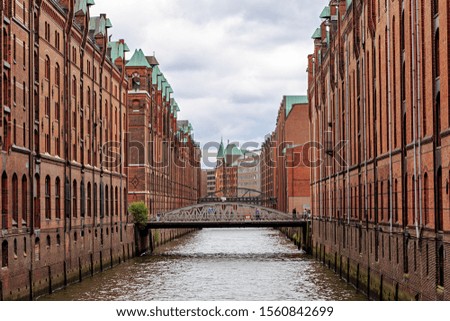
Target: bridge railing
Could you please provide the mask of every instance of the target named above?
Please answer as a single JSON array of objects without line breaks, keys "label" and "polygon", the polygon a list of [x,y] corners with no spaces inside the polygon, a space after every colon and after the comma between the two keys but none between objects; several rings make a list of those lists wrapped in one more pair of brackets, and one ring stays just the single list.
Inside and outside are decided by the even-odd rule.
[{"label": "bridge railing", "polygon": [[162,214],[152,219],[153,221],[166,222],[219,222],[242,221],[284,221],[301,220],[301,217],[295,217],[293,214],[281,212],[276,210],[256,205],[235,203],[206,203],[204,204],[199,204],[184,208],[182,208]]}]

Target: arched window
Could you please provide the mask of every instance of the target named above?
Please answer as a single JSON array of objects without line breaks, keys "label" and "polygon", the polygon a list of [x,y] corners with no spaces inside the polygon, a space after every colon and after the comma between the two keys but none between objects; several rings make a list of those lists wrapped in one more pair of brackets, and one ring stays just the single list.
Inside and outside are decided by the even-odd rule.
[{"label": "arched window", "polygon": [[78,215],[77,210],[77,184],[76,180],[73,181],[72,196],[72,214],[73,218],[77,218]]},{"label": "arched window", "polygon": [[41,201],[40,188],[41,190],[40,183],[40,178],[39,174],[35,174],[35,185],[34,204],[35,209],[34,207],[35,212],[34,213],[34,228],[39,229],[40,229],[41,225],[41,211],[40,204],[41,206]]},{"label": "arched window", "polygon": [[45,77],[49,82],[50,80],[50,59],[48,55],[45,58]]},{"label": "arched window", "polygon": [[76,98],[77,92],[77,80],[75,76],[74,75],[72,82],[72,96],[75,96]]},{"label": "arched window", "polygon": [[434,55],[433,59],[434,65],[435,78],[441,77],[440,76],[440,43],[439,28],[438,28],[435,33],[434,38]]},{"label": "arched window", "polygon": [[60,67],[58,63],[56,63],[55,66],[55,83],[59,88],[60,86]]},{"label": "arched window", "polygon": [[17,240],[15,237],[13,244],[14,258],[17,258],[18,252]]},{"label": "arched window", "polygon": [[116,185],[115,192],[115,213],[117,217],[119,214],[119,199],[118,192],[118,188]]},{"label": "arched window", "polygon": [[18,185],[18,179],[16,174],[14,173],[12,180],[12,225],[16,227],[18,226],[19,216],[19,206],[18,195],[19,190]]},{"label": "arched window", "polygon": [[110,193],[111,195],[110,202],[111,216],[114,216],[114,190],[113,186],[111,186]]},{"label": "arched window", "polygon": [[97,217],[98,211],[98,200],[97,187],[97,183],[94,183],[93,190],[93,203],[94,201],[93,207],[93,211],[94,217]]},{"label": "arched window", "polygon": [[433,0],[433,15],[435,16],[439,14],[439,0]]},{"label": "arched window", "polygon": [[21,191],[22,203],[21,202],[22,208],[22,225],[27,226],[28,218],[27,212],[28,208],[28,200],[27,196],[28,194],[27,189],[28,191],[27,179],[26,175],[23,175],[22,178],[22,187]]},{"label": "arched window", "polygon": [[5,239],[2,243],[2,259],[1,266],[2,268],[7,267],[8,267],[9,259],[8,247],[8,243]]},{"label": "arched window", "polygon": [[46,240],[46,244],[48,250],[51,246],[51,239],[49,235],[47,235]]},{"label": "arched window", "polygon": [[6,230],[7,228],[8,230],[8,180],[6,172],[3,172],[2,177],[1,183],[2,199],[2,229]]},{"label": "arched window", "polygon": [[3,120],[3,139],[2,150],[4,151],[8,151],[9,143],[9,136],[8,125],[8,121],[6,117],[4,117]]},{"label": "arched window", "polygon": [[91,195],[91,184],[92,183],[88,182],[87,187],[87,216],[90,217],[92,216],[92,212]]},{"label": "arched window", "polygon": [[444,198],[443,191],[442,169],[442,167],[439,167],[437,173],[436,181],[437,187],[437,191],[436,189],[437,196],[436,201],[437,199],[436,209],[435,211],[437,215],[436,220],[436,224],[437,230],[442,231],[443,231],[444,225],[444,221],[443,223],[444,218],[443,214],[444,210],[443,205],[443,196]]},{"label": "arched window", "polygon": [[61,239],[60,234],[57,234],[56,243],[57,246],[60,246],[61,244]]},{"label": "arched window", "polygon": [[435,138],[437,146],[441,146],[441,119],[440,92],[438,92],[436,96],[435,105],[435,115],[436,119],[435,132]]},{"label": "arched window", "polygon": [[105,212],[106,216],[109,216],[109,192],[108,185],[106,185],[105,188]]},{"label": "arched window", "polygon": [[45,218],[48,220],[52,219],[51,218],[51,196],[50,177],[48,176],[46,176],[45,181]]},{"label": "arched window", "polygon": [[58,176],[55,181],[55,215],[56,219],[60,219],[61,217],[61,186],[60,179]]},{"label": "arched window", "polygon": [[424,175],[424,205],[423,203],[424,209],[424,223],[426,226],[429,222],[429,182],[428,175],[426,172]]},{"label": "arched window", "polygon": [[80,186],[80,215],[81,217],[85,217],[85,187],[84,182],[82,179]]}]

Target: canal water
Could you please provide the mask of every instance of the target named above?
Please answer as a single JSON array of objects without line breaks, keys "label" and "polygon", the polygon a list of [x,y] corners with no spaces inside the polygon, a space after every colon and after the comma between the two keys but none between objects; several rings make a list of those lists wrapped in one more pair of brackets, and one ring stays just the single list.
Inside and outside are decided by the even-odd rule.
[{"label": "canal water", "polygon": [[160,301],[197,300],[243,300],[248,301],[259,300],[264,301],[283,300],[364,300],[365,297],[357,293],[355,289],[341,280],[331,271],[300,251],[286,237],[276,230],[268,229],[203,229],[158,249],[155,253],[128,261],[110,270],[47,296],[41,297],[40,300],[104,300],[143,301],[156,300]]}]

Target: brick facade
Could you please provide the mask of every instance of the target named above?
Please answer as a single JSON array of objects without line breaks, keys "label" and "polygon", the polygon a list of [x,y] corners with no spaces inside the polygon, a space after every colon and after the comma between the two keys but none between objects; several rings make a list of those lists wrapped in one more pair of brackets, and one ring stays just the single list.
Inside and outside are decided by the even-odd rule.
[{"label": "brick facade", "polygon": [[284,96],[278,112],[276,127],[273,133],[267,136],[266,141],[262,144],[261,161],[261,184],[262,192],[269,201],[267,205],[272,206],[280,211],[287,212],[292,212],[295,208],[298,213],[310,208],[310,171],[305,165],[303,154],[306,147],[308,147],[309,137],[308,106],[306,97],[300,96]]},{"label": "brick facade", "polygon": [[450,172],[449,51],[449,24],[450,3],[444,0],[390,1],[341,1],[331,1],[322,14],[323,23],[313,36],[315,45],[314,54],[310,55],[308,69],[311,133],[311,139],[320,144],[313,156],[319,163],[311,169],[313,229],[314,254],[374,299],[396,299],[449,300],[450,265],[449,254],[450,206],[449,188]]},{"label": "brick facade", "polygon": [[1,133],[2,185],[0,235],[2,250],[0,273],[0,300],[31,298],[94,273],[134,255],[134,229],[127,212],[127,185],[124,164],[120,156],[124,154],[122,141],[127,127],[126,96],[127,81],[124,72],[111,61],[108,51],[108,29],[111,25],[107,16],[89,17],[89,4],[78,1],[14,1],[4,1],[0,15],[1,41]]}]

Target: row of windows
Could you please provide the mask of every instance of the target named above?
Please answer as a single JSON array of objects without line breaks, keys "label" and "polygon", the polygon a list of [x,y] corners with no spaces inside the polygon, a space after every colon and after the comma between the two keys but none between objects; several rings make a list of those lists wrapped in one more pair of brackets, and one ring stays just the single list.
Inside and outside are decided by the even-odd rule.
[{"label": "row of windows", "polygon": [[[2,243],[1,256],[1,267],[4,268],[9,266],[9,246],[8,241],[4,240]],[[100,244],[103,245],[104,243],[104,231],[108,237],[109,233],[114,234],[114,230],[117,235],[120,229],[116,225],[115,230],[112,226],[111,228],[100,229]],[[40,238],[36,237],[34,245],[34,260],[38,261],[41,259]],[[16,237],[13,241],[13,249],[14,259],[18,259],[18,240]],[[27,238],[24,236],[22,246],[22,252],[24,257],[28,256],[27,242]],[[50,235],[47,235],[45,244],[46,250],[50,250],[52,246],[52,239]],[[80,234],[81,238],[84,238],[84,230],[80,231],[82,232],[74,231],[73,236],[73,242],[77,243],[78,239],[78,234]],[[61,247],[61,235],[57,233],[55,242],[57,247]],[[94,232],[96,240],[98,237],[98,229],[95,229]],[[92,232],[89,230],[89,234]]]},{"label": "row of windows", "polygon": [[[101,184],[98,192],[97,182],[92,186],[90,182],[87,183],[87,188],[85,188],[85,183],[82,181],[79,188],[75,179],[72,184],[72,190],[66,180],[66,217],[70,217],[70,203],[73,218],[91,216],[97,217],[100,207],[100,217],[109,216],[118,216],[120,212],[119,205],[120,198],[127,196],[126,189],[123,190],[123,195],[121,195],[118,187],[111,187]],[[7,174],[4,171],[1,180],[1,197],[2,203],[1,222],[1,226],[4,230],[10,227],[27,226],[28,222],[28,218],[27,211],[28,207],[27,198],[28,184],[26,175],[23,175],[21,181],[21,200],[19,200],[19,182],[18,177],[14,172],[11,182],[11,197],[10,194],[10,188]],[[44,188],[44,203],[45,220],[51,220],[52,218],[61,219],[62,214],[62,184],[60,178],[56,177],[53,187],[50,176],[46,176]],[[40,184],[39,175],[36,175],[35,180],[36,185],[34,199],[35,208],[34,221],[35,228],[40,228]],[[123,202],[123,213],[127,213],[126,202]],[[20,202],[22,216],[19,218],[19,202]],[[11,208],[9,205],[11,199]],[[9,214],[12,209],[11,216]]]}]

